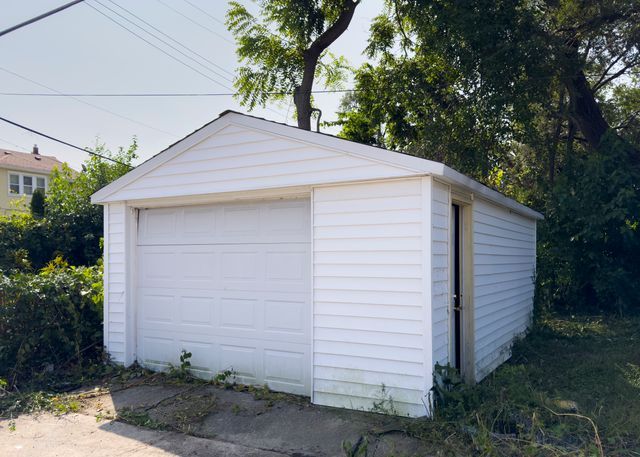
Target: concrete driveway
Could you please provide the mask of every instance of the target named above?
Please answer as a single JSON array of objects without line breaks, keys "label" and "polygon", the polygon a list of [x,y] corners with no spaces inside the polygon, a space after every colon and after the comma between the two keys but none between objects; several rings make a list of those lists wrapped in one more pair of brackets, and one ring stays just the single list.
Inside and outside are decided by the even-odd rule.
[{"label": "concrete driveway", "polygon": [[200,383],[177,383],[163,382],[139,382],[135,385],[114,386],[104,389],[88,390],[76,395],[80,405],[79,412],[58,417],[49,414],[23,415],[16,419],[13,432],[8,421],[0,421],[0,456],[102,456],[129,455],[138,456],[175,455],[276,456],[316,457],[345,456],[345,443],[352,449],[357,442],[366,449],[366,457],[395,456],[423,456],[429,454],[422,442],[403,433],[409,420],[384,415],[309,405],[307,398],[274,393],[261,389],[241,391]]},{"label": "concrete driveway", "polygon": [[15,432],[8,431],[8,421],[2,422],[0,433],[0,455],[22,457],[85,457],[130,456],[134,457],[179,456],[281,457],[285,454],[256,449],[212,439],[200,438],[175,432],[152,430],[115,421],[98,423],[94,417],[81,414],[70,414],[59,417],[48,414],[35,416],[22,416],[15,421]]}]

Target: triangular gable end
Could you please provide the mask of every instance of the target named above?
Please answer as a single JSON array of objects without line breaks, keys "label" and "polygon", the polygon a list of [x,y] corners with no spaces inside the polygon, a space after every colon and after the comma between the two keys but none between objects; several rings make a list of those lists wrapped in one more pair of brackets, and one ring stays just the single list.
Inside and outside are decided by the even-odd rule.
[{"label": "triangular gable end", "polygon": [[93,195],[93,203],[209,194],[243,191],[411,176],[430,172],[424,166],[440,164],[331,137],[252,117],[230,112],[183,139]]}]

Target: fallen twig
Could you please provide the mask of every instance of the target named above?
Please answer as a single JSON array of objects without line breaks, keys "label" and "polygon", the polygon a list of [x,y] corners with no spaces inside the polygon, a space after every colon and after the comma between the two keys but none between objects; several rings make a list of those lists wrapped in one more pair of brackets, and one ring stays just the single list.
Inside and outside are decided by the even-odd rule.
[{"label": "fallen twig", "polygon": [[598,429],[594,421],[590,418],[586,416],[580,414],[574,413],[558,413],[554,411],[547,407],[546,407],[551,413],[557,416],[562,417],[560,416],[574,417],[587,420],[591,425],[594,431],[594,436],[595,436],[594,440],[597,447],[599,451],[600,457],[604,457],[604,452],[601,439],[599,434]]}]

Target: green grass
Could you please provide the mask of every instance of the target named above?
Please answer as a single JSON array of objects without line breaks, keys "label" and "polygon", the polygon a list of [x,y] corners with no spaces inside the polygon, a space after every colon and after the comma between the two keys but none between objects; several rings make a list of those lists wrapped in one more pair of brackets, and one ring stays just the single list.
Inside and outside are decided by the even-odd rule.
[{"label": "green grass", "polygon": [[410,426],[410,432],[434,445],[434,453],[444,455],[519,455],[640,456],[640,317],[556,316],[539,318],[532,332],[514,346],[512,358],[477,386],[465,387],[448,395],[446,406],[438,411],[436,420]]}]

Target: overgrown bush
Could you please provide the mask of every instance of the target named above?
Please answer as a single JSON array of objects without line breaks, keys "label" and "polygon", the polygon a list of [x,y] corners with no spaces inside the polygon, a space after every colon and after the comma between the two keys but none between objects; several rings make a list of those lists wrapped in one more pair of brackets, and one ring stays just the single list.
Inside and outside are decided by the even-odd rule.
[{"label": "overgrown bush", "polygon": [[36,202],[36,208],[32,208],[31,214],[23,213],[16,213],[6,216],[0,216],[0,270],[7,272],[15,270],[31,272],[41,269],[50,261],[59,256],[72,265],[81,266],[94,266],[102,256],[102,247],[100,241],[103,234],[103,207],[91,204],[90,198],[92,194],[130,170],[129,164],[136,158],[137,145],[135,139],[128,149],[121,148],[113,155],[103,146],[97,146],[94,150],[104,156],[113,157],[118,163],[111,162],[99,157],[93,156],[83,164],[83,170],[79,173],[64,165],[52,173],[47,192],[45,202],[37,202],[43,196],[34,194],[32,203]]},{"label": "overgrown bush", "polygon": [[11,387],[23,382],[31,382],[54,372],[74,366],[86,366],[99,360],[102,356],[102,266],[86,267],[74,267],[57,258],[37,273],[16,272],[8,277],[0,272],[0,377],[8,380]]},{"label": "overgrown bush", "polygon": [[588,156],[572,158],[567,165],[554,191],[546,214],[547,219],[541,227],[540,234],[538,271],[541,301],[562,306],[571,306],[575,308],[596,308],[619,312],[640,308],[640,198],[640,165],[635,161],[630,147],[614,135],[606,136],[598,151],[591,152]]},{"label": "overgrown bush", "polygon": [[0,270],[7,272],[15,269],[25,271],[42,268],[55,257],[56,247],[56,241],[51,235],[49,223],[43,219],[37,219],[27,213],[14,213],[7,216],[0,216]]}]

